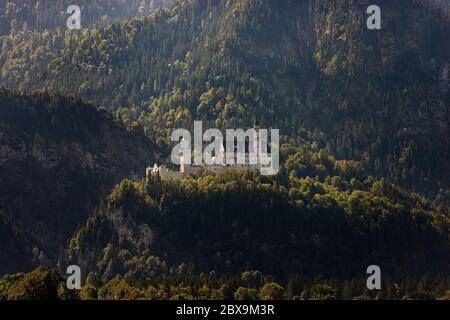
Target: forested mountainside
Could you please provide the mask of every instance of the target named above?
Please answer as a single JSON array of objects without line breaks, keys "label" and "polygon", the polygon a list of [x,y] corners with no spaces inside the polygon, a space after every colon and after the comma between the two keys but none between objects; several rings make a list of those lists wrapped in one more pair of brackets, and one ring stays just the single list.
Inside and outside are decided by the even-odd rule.
[{"label": "forested mountainside", "polygon": [[[292,273],[312,278],[316,274],[349,278],[375,260],[382,266],[384,273],[397,277],[422,275],[427,272],[447,272],[449,264],[448,218],[432,209],[429,203],[382,181],[358,177],[341,180],[339,186],[332,178],[320,179],[287,177],[273,180],[246,173],[228,172],[215,177],[209,176],[177,182],[136,183],[125,181],[118,185],[104,203],[70,241],[68,253],[70,262],[78,264],[88,270],[97,272],[107,280],[118,274],[126,275],[129,280],[138,281],[152,275],[159,275],[182,263],[194,273],[213,272],[220,274],[235,274],[241,271],[255,269],[284,280]],[[156,258],[165,264],[152,265]]]},{"label": "forested mountainside", "polygon": [[[377,298],[397,299],[406,298],[429,299],[449,297],[450,120],[449,83],[445,76],[450,60],[449,23],[444,4],[429,0],[378,1],[382,11],[382,30],[370,31],[366,26],[368,0],[354,1],[328,0],[182,0],[173,7],[146,14],[132,1],[119,7],[95,1],[84,4],[92,6],[91,27],[77,32],[38,24],[24,28],[19,19],[0,39],[0,84],[18,91],[0,90],[0,273],[26,271],[40,264],[64,269],[69,263],[82,266],[84,285],[78,296],[84,299],[184,299],[249,299],[282,298],[327,299],[376,298],[367,291],[363,277],[368,265],[382,265],[383,287]],[[269,178],[250,171],[225,171],[217,175],[206,172],[183,180],[143,182],[144,168],[168,154],[168,138],[175,128],[190,128],[195,119],[222,129],[250,127],[256,117],[263,128],[279,128],[282,135],[280,173]],[[31,298],[77,298],[79,293],[65,291],[60,272],[41,267],[30,273],[0,277],[0,299]],[[135,18],[99,28],[95,25],[104,10],[109,10],[107,22],[129,16]],[[80,99],[92,101],[97,110]]]},{"label": "forested mountainside", "polygon": [[158,149],[139,132],[130,132],[104,112],[99,111],[77,99],[66,98],[41,92],[26,97],[0,88],[0,269],[0,273],[29,270],[36,265],[55,265],[64,254],[67,240],[98,204],[101,197],[109,192],[114,185],[125,178],[139,178],[145,175],[145,167],[158,156]]},{"label": "forested mountainside", "polygon": [[[314,282],[332,284],[332,288],[348,299],[363,293],[365,287],[360,278],[368,265],[375,263],[383,267],[383,290],[392,291],[395,283],[402,284],[409,283],[409,294],[427,293],[428,298],[438,297],[450,289],[447,283],[450,261],[449,222],[448,217],[435,211],[425,199],[409,194],[385,181],[365,177],[356,163],[342,163],[325,156],[320,161],[314,152],[284,145],[283,149],[284,165],[282,175],[276,178],[262,177],[255,173],[232,171],[222,173],[215,177],[210,175],[178,181],[133,182],[126,180],[119,184],[96,211],[70,240],[67,264],[78,264],[86,275],[106,284],[106,288],[93,295],[113,297],[125,286],[135,286],[138,293],[144,292],[149,285],[165,291],[164,286],[171,288],[166,298],[175,295],[214,298],[212,292],[200,293],[196,291],[205,283],[218,290],[223,282],[239,288],[239,275],[252,270],[259,274],[254,289],[263,287],[262,274],[268,276],[266,282],[274,281],[291,290],[291,296],[300,294],[307,283]],[[322,178],[298,178],[294,174],[286,175],[287,171],[301,165],[299,159],[308,154],[324,165],[328,174],[337,176]],[[351,288],[347,293],[338,287],[343,281]],[[417,285],[418,279],[426,279],[427,284]],[[394,298],[387,293],[383,291],[383,298]],[[250,297],[259,295],[251,292]]]},{"label": "forested mountainside", "polygon": [[79,0],[75,2],[66,0],[0,0],[0,34],[7,35],[18,30],[30,30],[43,31],[46,29],[66,29],[66,21],[69,16],[66,11],[70,5],[78,5],[82,11],[81,20],[82,27],[103,26],[121,20],[140,16],[143,17],[160,8],[168,7],[176,3],[176,0]]},{"label": "forested mountainside", "polygon": [[385,300],[450,300],[450,290],[448,290],[448,279],[443,276],[439,276],[433,279],[430,275],[425,275],[419,279],[408,278],[398,283],[389,278],[384,280],[382,288],[375,294],[365,287],[365,278],[355,278],[349,281],[340,281],[336,279],[325,279],[319,276],[312,280],[293,278],[284,288],[270,276],[254,270],[246,271],[238,275],[218,277],[213,274],[192,275],[183,267],[173,272],[171,276],[148,278],[139,285],[129,283],[124,277],[119,275],[111,280],[104,280],[96,273],[90,273],[80,291],[69,291],[66,287],[66,280],[62,274],[54,269],[41,267],[31,272],[0,277],[0,300],[6,299],[13,300],[96,300],[209,300],[280,300],[284,299],[295,300],[368,300],[372,299]]},{"label": "forested mountainside", "polygon": [[166,142],[172,129],[191,126],[194,118],[222,128],[249,127],[256,115],[263,126],[279,127],[283,134],[303,142],[301,130],[306,129],[315,140],[339,158],[361,160],[370,173],[433,197],[441,190],[449,188],[449,140],[450,132],[448,82],[440,78],[449,59],[449,18],[431,1],[379,1],[383,11],[383,30],[369,31],[366,26],[368,1],[306,0],[302,1],[248,0],[186,0],[169,9],[151,15],[104,28],[71,32],[61,30],[39,33],[20,30],[2,39],[0,84],[25,91],[43,87],[63,93],[77,94],[113,111],[125,122],[139,121],[147,133]]},{"label": "forested mountainside", "polygon": [[[281,150],[283,166],[277,177],[262,177],[256,172],[226,171],[216,176],[205,173],[198,177],[169,181],[121,181],[69,240],[66,263],[80,264],[84,276],[82,291],[67,292],[62,274],[42,267],[28,274],[8,275],[0,278],[0,299],[238,299],[449,299],[449,219],[445,212],[446,208],[381,180],[366,176],[359,162],[336,160],[313,144],[305,144],[298,148],[284,144]],[[375,263],[382,265],[383,289],[374,293],[367,290],[363,276],[366,266]]]}]

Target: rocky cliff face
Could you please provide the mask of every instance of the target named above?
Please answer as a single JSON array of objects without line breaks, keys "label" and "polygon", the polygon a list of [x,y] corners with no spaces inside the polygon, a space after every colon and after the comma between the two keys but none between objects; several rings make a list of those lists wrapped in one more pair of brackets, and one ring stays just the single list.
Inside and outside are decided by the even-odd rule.
[{"label": "rocky cliff face", "polygon": [[125,178],[139,179],[143,177],[147,165],[155,160],[157,151],[153,144],[138,133],[131,133],[114,121],[105,113],[99,112],[90,106],[78,101],[36,93],[33,97],[18,96],[6,91],[0,91],[0,262],[0,273],[28,269],[32,267],[31,256],[36,264],[56,263],[60,253],[64,250],[68,238],[98,203],[101,196],[108,192],[118,182]]}]

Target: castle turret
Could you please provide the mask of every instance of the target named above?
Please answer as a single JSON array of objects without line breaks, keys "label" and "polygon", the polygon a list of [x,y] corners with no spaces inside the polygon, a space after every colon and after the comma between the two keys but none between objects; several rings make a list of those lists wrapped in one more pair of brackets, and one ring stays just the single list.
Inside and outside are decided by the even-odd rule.
[{"label": "castle turret", "polygon": [[256,117],[254,123],[253,128],[255,133],[254,134],[253,145],[254,143],[253,149],[255,153],[256,159],[256,163],[259,167],[260,163],[260,157],[259,159],[260,151],[260,140],[259,142],[260,136],[260,131],[259,133],[260,127],[259,122]]},{"label": "castle turret", "polygon": [[260,125],[258,120],[256,117],[254,123],[253,128],[259,130],[260,129]]},{"label": "castle turret", "polygon": [[157,164],[153,164],[155,165],[152,167],[148,167],[146,170],[146,178],[147,182],[152,181],[158,180],[159,178],[159,168]]}]

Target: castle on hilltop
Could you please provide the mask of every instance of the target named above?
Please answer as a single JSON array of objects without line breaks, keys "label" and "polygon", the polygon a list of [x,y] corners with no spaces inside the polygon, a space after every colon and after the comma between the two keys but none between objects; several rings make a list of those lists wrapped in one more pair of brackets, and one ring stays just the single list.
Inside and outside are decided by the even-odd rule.
[{"label": "castle on hilltop", "polygon": [[[146,168],[146,177],[147,181],[177,179],[181,179],[191,175],[197,175],[201,172],[206,171],[211,172],[216,174],[226,169],[232,168],[246,170],[260,170],[262,166],[259,156],[255,157],[257,158],[256,163],[252,164],[250,160],[249,142],[245,141],[245,163],[243,164],[237,163],[237,161],[233,161],[234,164],[227,164],[227,154],[223,145],[219,152],[213,158],[217,158],[216,164],[188,164],[184,162],[184,157],[180,156],[180,161],[179,170],[177,171],[172,170],[165,165],[154,164],[154,166]],[[253,149],[256,155],[259,155],[259,138],[260,140],[259,131],[260,129],[258,121],[255,121],[253,127],[254,131],[253,144]],[[237,146],[235,141],[235,149],[233,157],[235,157],[237,153]]]}]

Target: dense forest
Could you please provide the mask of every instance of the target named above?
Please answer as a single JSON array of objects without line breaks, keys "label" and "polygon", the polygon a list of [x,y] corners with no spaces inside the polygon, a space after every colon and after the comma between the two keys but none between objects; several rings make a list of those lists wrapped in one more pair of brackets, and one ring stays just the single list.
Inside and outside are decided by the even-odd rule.
[{"label": "dense forest", "polygon": [[237,276],[219,277],[208,274],[194,275],[177,270],[170,275],[150,278],[144,284],[132,285],[119,275],[108,281],[103,281],[97,273],[90,273],[86,279],[86,283],[80,291],[70,291],[66,289],[65,279],[57,270],[41,267],[32,272],[5,276],[0,278],[0,299],[19,300],[135,300],[278,300],[286,299],[293,300],[369,300],[373,299],[382,300],[428,300],[432,299],[445,300],[450,299],[450,294],[447,277],[439,276],[434,278],[429,274],[417,279],[407,278],[399,283],[387,278],[381,290],[375,294],[365,289],[365,278],[355,278],[349,281],[342,281],[335,279],[326,279],[321,276],[308,280],[293,277],[284,287],[274,281],[272,277],[253,270],[243,272]]},{"label": "dense forest", "polygon": [[[256,172],[231,170],[215,176],[205,172],[199,176],[177,181],[121,181],[69,241],[66,264],[79,264],[87,276],[80,292],[69,292],[64,289],[64,278],[56,271],[40,268],[31,273],[3,277],[0,281],[0,298],[17,299],[49,298],[54,299],[275,299],[448,299],[449,223],[444,206],[403,190],[389,183],[366,176],[360,162],[336,160],[323,149],[317,150],[314,145],[305,145],[300,149],[285,144],[282,149],[283,164],[280,175],[270,178],[261,176]],[[367,291],[363,275],[366,266],[375,262],[383,266],[383,290],[375,293]]]},{"label": "dense forest", "polygon": [[111,116],[75,98],[66,98],[36,91],[32,96],[25,96],[0,88],[0,265],[0,273],[30,270],[34,265],[47,264],[56,265],[59,257],[63,257],[67,240],[98,204],[99,198],[108,193],[115,184],[128,177],[137,179],[143,176],[148,161],[156,161],[159,153],[159,149],[138,131],[131,131],[113,120]]},{"label": "dense forest", "polygon": [[[214,177],[210,175],[178,181],[131,182],[126,180],[119,184],[70,241],[68,251],[68,263],[80,265],[83,269],[97,272],[102,279],[108,280],[121,273],[129,283],[145,283],[145,279],[174,273],[229,275],[251,270],[258,270],[286,284],[291,279],[313,279],[315,275],[323,275],[327,278],[350,279],[364,271],[366,266],[375,261],[383,266],[384,277],[397,279],[418,278],[427,273],[438,274],[448,272],[449,258],[448,217],[438,213],[426,199],[411,195],[385,181],[365,177],[358,163],[334,161],[322,151],[301,150],[285,145],[283,151],[286,162],[278,178],[270,179],[249,172],[229,171]],[[295,174],[295,169],[308,165],[304,158],[312,158],[310,171],[322,165],[319,170],[323,176],[302,177]]]},{"label": "dense forest", "polygon": [[248,127],[257,115],[262,125],[280,128],[283,134],[297,138],[301,137],[300,127],[307,130],[339,158],[361,160],[370,173],[435,198],[440,189],[448,190],[450,178],[448,169],[450,126],[448,84],[440,81],[441,70],[450,59],[450,43],[445,39],[449,32],[449,18],[430,1],[382,1],[384,29],[374,32],[365,27],[367,1],[285,1],[281,4],[270,0],[244,1],[185,0],[171,9],[162,10],[146,18],[139,18],[101,28],[85,29],[80,33],[63,30],[36,32],[19,30],[2,39],[0,85],[23,90],[43,88],[67,94],[76,94],[112,111],[126,123],[139,122],[149,136],[157,136],[160,144],[166,142],[173,129],[192,125],[192,119],[201,119],[216,127]]},{"label": "dense forest", "polygon": [[[62,299],[335,299],[448,299],[449,233],[449,219],[424,198],[411,194],[385,181],[365,176],[358,163],[336,161],[323,150],[317,152],[283,145],[284,164],[281,175],[275,178],[262,177],[258,173],[232,170],[214,176],[205,172],[199,176],[175,181],[121,181],[69,241],[66,264],[79,264],[86,275],[82,290],[76,293],[65,290],[63,277],[56,271],[41,268],[29,273],[3,277],[0,281],[0,298],[15,299],[45,298]],[[368,291],[363,277],[367,264],[376,263],[383,266],[383,290],[374,292]],[[315,178],[296,176],[296,169],[306,166],[318,173]],[[47,280],[50,285],[35,286],[38,278]]]},{"label": "dense forest", "polygon": [[[13,273],[0,278],[0,299],[449,299],[450,281],[450,90],[448,78],[450,19],[445,2],[430,0],[377,1],[382,8],[383,29],[374,31],[366,28],[368,0],[354,1],[328,0],[195,0],[167,1],[83,1],[84,28],[78,32],[65,29],[65,1],[0,1],[0,85],[10,89],[0,89],[0,274]],[[205,127],[248,128],[257,118],[263,128],[279,128],[282,136],[280,174],[268,178],[254,171],[229,170],[217,175],[207,172],[179,180],[143,180],[145,168],[170,156],[170,135],[175,128],[191,128],[194,120],[203,120]],[[65,265],[78,264],[83,270],[83,289],[79,292],[65,290]],[[365,285],[366,267],[374,263],[382,267],[383,290],[369,292]]]},{"label": "dense forest", "polygon": [[66,21],[69,16],[66,11],[69,6],[75,4],[79,6],[82,12],[81,19],[81,24],[83,27],[104,26],[124,19],[136,17],[143,17],[160,8],[168,7],[174,4],[177,0],[78,0],[77,2],[64,0],[0,0],[0,35],[7,35],[18,30],[33,30],[42,32],[47,29],[62,29],[66,28]]}]

